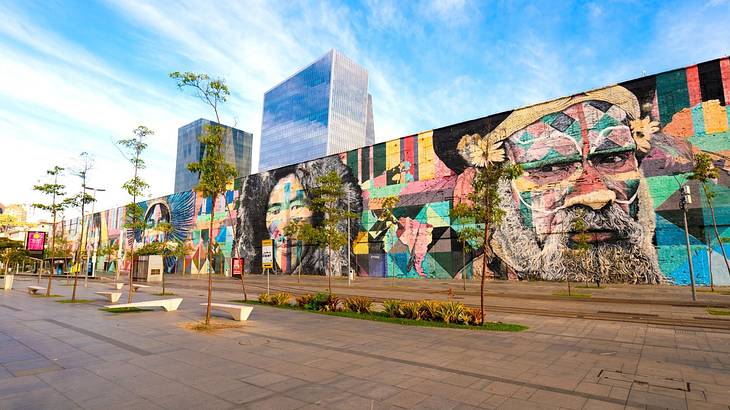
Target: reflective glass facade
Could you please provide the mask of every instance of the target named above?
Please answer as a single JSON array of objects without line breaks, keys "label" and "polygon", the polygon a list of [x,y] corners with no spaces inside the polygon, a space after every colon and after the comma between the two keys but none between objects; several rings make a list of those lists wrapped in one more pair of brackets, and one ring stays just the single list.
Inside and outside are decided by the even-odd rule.
[{"label": "reflective glass facade", "polygon": [[[198,138],[204,131],[206,125],[216,123],[205,119],[199,119],[178,129],[178,137],[174,192],[193,190],[199,179],[198,174],[187,171],[187,164],[201,160],[204,153],[204,146],[199,142]],[[224,148],[226,161],[236,166],[238,177],[249,175],[251,171],[251,163],[253,134],[234,128],[223,125],[225,132]]]},{"label": "reflective glass facade", "polygon": [[366,70],[334,49],[324,56],[265,93],[259,164],[259,172],[363,146],[367,143],[369,134],[374,141],[374,130],[372,118],[371,100],[368,93],[368,74]]}]

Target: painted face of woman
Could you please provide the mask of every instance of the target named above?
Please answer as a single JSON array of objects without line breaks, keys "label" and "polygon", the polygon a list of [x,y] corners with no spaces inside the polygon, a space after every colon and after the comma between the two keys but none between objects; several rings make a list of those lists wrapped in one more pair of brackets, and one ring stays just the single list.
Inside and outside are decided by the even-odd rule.
[{"label": "painted face of woman", "polygon": [[291,272],[300,264],[301,253],[297,250],[296,238],[288,237],[284,234],[286,228],[290,223],[301,220],[311,220],[313,213],[308,207],[309,203],[302,185],[294,174],[289,174],[279,180],[272,190],[269,196],[266,217],[266,224],[270,237],[274,242],[274,257],[277,264],[283,272]]}]

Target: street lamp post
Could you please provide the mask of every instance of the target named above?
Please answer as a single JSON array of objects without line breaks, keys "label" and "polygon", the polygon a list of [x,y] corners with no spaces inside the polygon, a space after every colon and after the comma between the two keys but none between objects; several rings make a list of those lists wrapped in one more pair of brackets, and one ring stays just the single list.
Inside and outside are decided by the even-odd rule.
[{"label": "street lamp post", "polygon": [[687,205],[692,203],[691,194],[689,185],[682,185],[681,188],[680,206],[683,212],[684,227],[688,259],[692,298],[692,302],[696,301],[696,295],[694,274],[692,256],[688,230],[687,213]]}]

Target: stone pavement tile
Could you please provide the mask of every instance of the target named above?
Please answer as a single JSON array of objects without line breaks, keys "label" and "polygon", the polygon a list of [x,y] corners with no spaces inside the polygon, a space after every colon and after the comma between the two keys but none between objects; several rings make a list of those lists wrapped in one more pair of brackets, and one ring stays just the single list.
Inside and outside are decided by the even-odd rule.
[{"label": "stone pavement tile", "polygon": [[441,397],[431,396],[418,403],[417,407],[418,409],[441,410],[451,410],[458,406],[460,403],[456,401],[451,400]]},{"label": "stone pavement tile", "polygon": [[148,397],[148,400],[165,409],[173,410],[188,409],[204,409],[208,410],[227,409],[233,408],[234,404],[230,402],[202,392],[194,389],[189,389],[182,392],[177,392],[172,394],[168,394],[164,391],[160,391],[157,396]]},{"label": "stone pavement tile", "polygon": [[507,398],[504,402],[496,408],[503,409],[525,410],[530,409],[547,409],[549,408],[556,409],[560,408],[558,404],[549,405],[546,403],[539,403],[531,401],[527,401],[513,398]]},{"label": "stone pavement tile", "polygon": [[261,399],[245,405],[244,409],[257,410],[291,410],[300,408],[306,405],[308,403],[288,397],[279,395],[276,395]]},{"label": "stone pavement tile", "polygon": [[609,396],[609,398],[625,401],[627,400],[630,392],[630,391],[631,390],[620,387],[612,387]]},{"label": "stone pavement tile", "polygon": [[629,395],[628,402],[634,404],[664,408],[664,409],[687,410],[687,405],[686,400],[668,396],[664,396],[647,392],[634,390],[632,389]]},{"label": "stone pavement tile", "polygon": [[8,378],[15,377],[15,376],[6,370],[2,367],[0,367],[0,380]]},{"label": "stone pavement tile", "polygon": [[577,392],[585,393],[593,395],[609,397],[612,387],[610,386],[589,382],[584,381],[579,384],[575,390]]},{"label": "stone pavement tile", "polygon": [[620,410],[624,409],[624,405],[610,402],[593,399],[588,399],[588,400],[583,407],[584,410]]},{"label": "stone pavement tile", "polygon": [[90,410],[158,410],[164,410],[164,408],[148,400],[144,399],[136,399],[132,400],[128,400],[114,403],[105,404],[101,406],[95,406],[85,407],[82,403],[82,408]]},{"label": "stone pavement tile", "polygon": [[460,392],[460,387],[451,385],[430,380],[425,380],[420,383],[414,385],[409,388],[411,390],[430,395],[434,395],[445,398],[448,398]]},{"label": "stone pavement tile", "polygon": [[250,384],[240,382],[241,386],[234,389],[218,393],[217,396],[223,399],[240,405],[277,394],[270,390]]},{"label": "stone pavement tile", "polygon": [[528,400],[537,390],[536,388],[525,386],[521,386],[518,390],[514,392],[511,396],[513,398],[524,400]]},{"label": "stone pavement tile", "polygon": [[330,386],[315,384],[309,384],[293,388],[283,393],[287,396],[302,401],[313,404],[321,404],[328,406],[332,403],[349,398],[350,394]]},{"label": "stone pavement tile", "polygon": [[85,369],[68,369],[40,375],[38,377],[49,385],[62,392],[77,402],[81,402],[115,391],[127,391],[116,385]]},{"label": "stone pavement tile", "polygon": [[0,399],[9,396],[19,393],[28,392],[49,387],[47,384],[35,376],[24,376],[20,377],[10,378],[0,380]]},{"label": "stone pavement tile", "polygon": [[346,410],[369,410],[375,407],[375,400],[367,398],[352,394],[349,394],[347,397],[341,398],[331,403],[327,403],[327,407],[331,409]]},{"label": "stone pavement tile", "polygon": [[399,388],[386,384],[368,381],[361,383],[352,385],[348,388],[341,386],[336,386],[342,389],[370,399],[381,401],[400,392]]},{"label": "stone pavement tile", "polygon": [[81,408],[58,391],[50,387],[45,387],[4,397],[0,401],[0,408],[3,410],[13,410],[17,409],[32,410],[41,410],[45,409],[52,410],[68,410]]},{"label": "stone pavement tile", "polygon": [[277,373],[263,372],[255,375],[242,378],[244,382],[253,384],[257,386],[265,387],[272,384],[280,382],[291,378]]},{"label": "stone pavement tile", "polygon": [[553,405],[558,405],[563,408],[576,409],[581,409],[587,400],[585,397],[571,395],[539,389],[530,397],[529,401],[539,403],[543,403]]},{"label": "stone pavement tile", "polygon": [[27,376],[60,370],[63,369],[53,361],[43,358],[39,358],[35,359],[31,359],[11,362],[4,364],[5,369],[10,372],[15,376]]},{"label": "stone pavement tile", "polygon": [[495,381],[486,386],[482,390],[488,393],[501,395],[507,397],[511,396],[521,388],[522,386],[518,384],[507,383],[499,381]]},{"label": "stone pavement tile", "polygon": [[150,370],[143,368],[124,362],[102,362],[84,367],[93,373],[113,382],[118,379],[128,379],[140,375],[150,373]]},{"label": "stone pavement tile", "polygon": [[404,390],[390,397],[383,402],[403,408],[416,408],[418,404],[428,398],[429,396],[425,394],[409,390]]},{"label": "stone pavement tile", "polygon": [[480,408],[476,407],[466,404],[462,403],[458,404],[453,410],[476,410]]},{"label": "stone pavement tile", "polygon": [[294,378],[288,378],[285,380],[281,381],[265,386],[261,386],[276,392],[285,392],[292,389],[309,384],[305,381],[300,379]]},{"label": "stone pavement tile", "polygon": [[86,409],[102,409],[120,407],[126,403],[137,402],[143,402],[147,400],[126,390],[117,387],[113,390],[105,390],[101,392],[101,394],[86,400],[81,400],[77,397],[67,394],[72,399],[82,407]]},{"label": "stone pavement tile", "polygon": [[485,391],[466,388],[459,388],[458,391],[448,396],[449,399],[457,402],[470,405],[477,406],[492,396],[492,393],[485,392]]},{"label": "stone pavement tile", "polygon": [[725,403],[723,404],[703,402],[703,401],[687,400],[688,409],[697,410],[727,410],[729,406]]}]

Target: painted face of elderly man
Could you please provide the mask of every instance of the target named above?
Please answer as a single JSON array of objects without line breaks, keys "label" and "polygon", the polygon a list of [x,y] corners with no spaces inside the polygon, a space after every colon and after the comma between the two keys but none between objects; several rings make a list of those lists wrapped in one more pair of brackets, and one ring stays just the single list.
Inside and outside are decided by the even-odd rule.
[{"label": "painted face of elderly man", "polygon": [[[642,155],[648,150],[650,137],[656,126],[647,119],[638,119],[640,112],[635,96],[620,86],[604,89],[515,111],[487,137],[493,140],[504,140],[506,160],[522,165],[524,173],[515,181],[503,181],[499,188],[507,215],[494,234],[494,252],[523,276],[536,276],[544,279],[561,280],[583,272],[600,272],[603,280],[616,282],[655,283],[662,281],[652,240],[655,225],[652,202],[639,166]],[[574,247],[576,239],[575,222],[579,217],[586,222],[588,230],[586,237],[591,246],[589,256],[578,267],[574,258],[567,257],[566,249]]]}]

